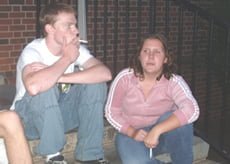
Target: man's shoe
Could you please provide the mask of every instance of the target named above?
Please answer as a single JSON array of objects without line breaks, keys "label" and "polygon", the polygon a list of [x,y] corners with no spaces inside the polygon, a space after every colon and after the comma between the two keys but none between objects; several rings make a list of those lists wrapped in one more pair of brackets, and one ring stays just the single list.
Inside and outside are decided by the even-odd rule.
[{"label": "man's shoe", "polygon": [[109,164],[109,161],[105,159],[100,159],[96,160],[84,161],[77,161],[78,163],[83,164]]},{"label": "man's shoe", "polygon": [[45,163],[48,164],[66,164],[68,163],[64,160],[64,156],[62,155],[58,155],[56,156],[51,158]]}]

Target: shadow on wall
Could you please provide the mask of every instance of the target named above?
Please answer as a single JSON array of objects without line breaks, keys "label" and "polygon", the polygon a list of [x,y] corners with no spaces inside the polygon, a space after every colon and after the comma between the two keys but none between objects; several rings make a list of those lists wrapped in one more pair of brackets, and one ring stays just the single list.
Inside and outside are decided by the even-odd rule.
[{"label": "shadow on wall", "polygon": [[7,82],[7,78],[6,80],[5,76],[0,74],[0,110],[3,109],[9,109],[11,105],[15,95],[16,90],[15,85],[11,84],[8,84]]}]

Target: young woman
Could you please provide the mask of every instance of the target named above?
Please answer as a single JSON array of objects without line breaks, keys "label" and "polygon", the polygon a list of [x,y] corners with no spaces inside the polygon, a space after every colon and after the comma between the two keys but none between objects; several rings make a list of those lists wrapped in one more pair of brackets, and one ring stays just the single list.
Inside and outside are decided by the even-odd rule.
[{"label": "young woman", "polygon": [[192,146],[193,140],[193,130],[192,123],[197,120],[199,113],[199,108],[197,102],[193,96],[189,87],[182,77],[174,73],[175,67],[172,57],[169,53],[166,38],[160,34],[153,34],[146,37],[141,43],[138,53],[134,55],[130,62],[130,67],[121,71],[114,80],[111,86],[106,106],[106,117],[108,120],[118,131],[116,138],[116,147],[123,164],[143,164],[152,163],[150,164],[161,163],[155,157],[158,153],[169,152],[173,163],[180,164],[192,164],[193,158]]}]

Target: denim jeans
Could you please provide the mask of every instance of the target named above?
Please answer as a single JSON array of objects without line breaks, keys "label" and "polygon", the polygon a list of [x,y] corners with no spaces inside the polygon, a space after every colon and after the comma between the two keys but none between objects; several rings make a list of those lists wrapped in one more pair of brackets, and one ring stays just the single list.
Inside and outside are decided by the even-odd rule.
[{"label": "denim jeans", "polygon": [[[186,125],[166,133],[161,135],[160,137],[158,146],[152,150],[153,154],[152,158],[150,160],[150,149],[145,146],[143,142],[139,142],[123,134],[119,133],[117,134],[116,139],[116,147],[119,155],[122,161],[122,164],[160,164],[164,163],[160,161],[155,158],[156,155],[163,153],[169,153],[173,164],[192,164],[193,158],[192,143],[193,145],[193,128],[192,124],[187,124],[189,125]],[[166,119],[171,113],[166,113],[161,117],[155,125],[160,122]],[[148,132],[154,125],[153,126],[144,128]]]},{"label": "denim jeans", "polygon": [[46,155],[55,153],[62,150],[66,142],[65,133],[77,127],[77,144],[75,150],[75,158],[79,160],[93,160],[105,157],[104,156],[103,147],[103,136],[104,130],[103,117],[104,113],[103,113],[107,92],[107,87],[105,83],[98,84],[73,84],[68,93],[62,93],[59,91],[57,85],[48,90],[35,96],[31,96],[26,93],[22,99],[16,102],[15,109],[22,119],[25,127],[25,132],[28,139],[41,139],[36,149],[36,152],[41,155]]}]

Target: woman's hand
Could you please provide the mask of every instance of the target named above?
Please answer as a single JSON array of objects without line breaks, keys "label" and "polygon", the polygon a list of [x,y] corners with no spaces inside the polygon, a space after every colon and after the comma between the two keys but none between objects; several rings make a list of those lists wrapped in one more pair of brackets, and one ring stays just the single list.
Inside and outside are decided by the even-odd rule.
[{"label": "woman's hand", "polygon": [[150,148],[154,148],[158,145],[159,141],[160,133],[159,133],[153,128],[147,135],[144,139],[144,143],[146,147]]},{"label": "woman's hand", "polygon": [[142,129],[138,129],[140,130],[136,130],[136,131],[133,135],[133,139],[137,141],[144,141],[144,140],[148,133],[144,130]]}]

